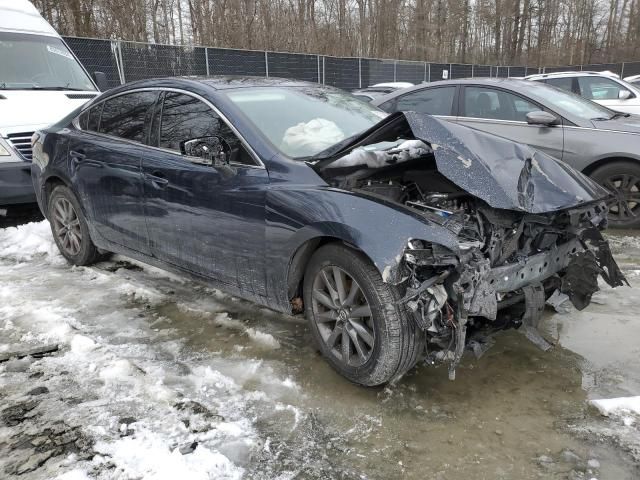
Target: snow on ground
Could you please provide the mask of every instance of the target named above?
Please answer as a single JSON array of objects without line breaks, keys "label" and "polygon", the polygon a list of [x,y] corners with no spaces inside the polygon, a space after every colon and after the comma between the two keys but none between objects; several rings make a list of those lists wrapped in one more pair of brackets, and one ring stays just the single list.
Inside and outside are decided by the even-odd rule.
[{"label": "snow on ground", "polygon": [[[169,275],[116,259],[91,268],[69,267],[54,246],[46,221],[0,231],[0,353],[24,350],[28,346],[59,343],[61,352],[38,360],[28,358],[0,363],[0,396],[3,404],[17,405],[19,412],[0,410],[5,424],[15,424],[7,430],[0,430],[0,452],[6,447],[0,459],[0,472],[26,473],[35,478],[52,478],[52,472],[60,470],[58,478],[68,480],[85,478],[152,479],[237,479],[245,476],[246,467],[264,456],[264,441],[253,426],[258,412],[283,419],[283,425],[294,426],[299,422],[299,410],[288,402],[299,394],[296,384],[261,359],[202,354],[190,348],[171,328],[153,328],[164,320],[159,308],[183,286]],[[254,326],[248,327],[224,310],[221,293],[199,287],[196,296],[182,295],[181,308],[197,311],[224,329],[236,332],[240,350],[279,348],[279,341]],[[38,457],[41,443],[60,443],[65,435],[73,441]],[[270,478],[287,478],[294,473],[285,469]],[[28,394],[35,387],[44,387],[45,393]],[[47,462],[47,469],[36,469],[40,460]],[[266,459],[263,471],[274,470]],[[25,418],[39,419],[35,426]],[[16,447],[26,443],[29,448]]]},{"label": "snow on ground", "polygon": [[[620,464],[619,450],[640,461],[640,436],[636,414],[604,401],[609,417],[582,408],[590,400],[630,397],[640,394],[640,373],[637,362],[640,297],[628,289],[604,290],[586,311],[551,316],[550,323],[561,345],[581,355],[585,362],[575,376],[563,350],[540,354],[513,332],[496,341],[500,346],[478,361],[465,357],[456,383],[447,381],[446,369],[419,368],[398,385],[379,390],[358,388],[339,378],[313,350],[304,322],[268,311],[155,268],[119,257],[86,268],[69,266],[56,250],[46,221],[0,230],[0,355],[35,346],[59,344],[59,351],[39,359],[29,357],[0,363],[0,478],[75,480],[183,479],[404,478],[565,478],[568,471],[578,471],[566,449],[581,451],[579,474],[619,479],[637,478],[634,464]],[[614,242],[634,288],[639,288],[640,245],[634,237],[622,237]],[[615,445],[613,453],[592,448],[594,444]],[[536,459],[553,457],[554,469]],[[575,440],[576,432],[588,446]]]},{"label": "snow on ground", "polygon": [[607,416],[633,413],[640,416],[640,396],[636,396],[634,397],[625,397],[605,399],[600,399],[592,400],[591,404],[595,406],[603,415]]}]

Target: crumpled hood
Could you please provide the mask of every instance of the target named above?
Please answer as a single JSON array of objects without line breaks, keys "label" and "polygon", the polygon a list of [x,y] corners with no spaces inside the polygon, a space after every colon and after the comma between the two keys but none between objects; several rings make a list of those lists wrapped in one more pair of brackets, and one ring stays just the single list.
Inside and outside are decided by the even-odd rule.
[{"label": "crumpled hood", "polygon": [[438,171],[459,187],[495,208],[535,213],[551,212],[606,198],[609,192],[584,175],[569,166],[538,150],[500,137],[457,124],[437,119],[430,115],[414,112],[398,112],[387,117],[348,145],[342,147],[322,168],[330,167],[339,155],[343,155],[358,146],[367,145],[369,139],[374,138],[379,142],[387,130],[390,135],[401,130],[400,126],[404,120],[415,138],[423,141],[432,147]]},{"label": "crumpled hood", "polygon": [[569,166],[538,150],[503,138],[453,123],[442,121],[428,115],[406,111],[405,116],[414,135],[432,146],[438,170],[456,185],[495,208],[525,211],[531,213],[541,213],[567,208],[607,197],[609,193],[589,178]]}]

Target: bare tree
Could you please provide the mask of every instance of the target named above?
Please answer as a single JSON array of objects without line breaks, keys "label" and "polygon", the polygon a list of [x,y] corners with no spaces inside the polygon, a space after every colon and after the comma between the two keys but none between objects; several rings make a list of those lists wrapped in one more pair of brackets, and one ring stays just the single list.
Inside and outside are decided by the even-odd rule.
[{"label": "bare tree", "polygon": [[369,56],[431,61],[547,65],[632,60],[640,55],[640,0],[160,0],[33,0],[44,16],[61,34],[175,44],[194,44],[224,47],[306,52],[340,56]]}]

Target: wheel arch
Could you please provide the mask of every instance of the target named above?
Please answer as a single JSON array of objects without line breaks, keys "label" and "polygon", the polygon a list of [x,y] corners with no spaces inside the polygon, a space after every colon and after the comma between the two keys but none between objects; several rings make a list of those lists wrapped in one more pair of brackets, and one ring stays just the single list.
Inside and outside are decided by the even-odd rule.
[{"label": "wheel arch", "polygon": [[66,181],[63,177],[53,174],[46,178],[42,185],[42,198],[41,196],[42,208],[43,213],[48,219],[48,203],[49,197],[55,188],[60,185],[65,186],[71,188],[70,182]]},{"label": "wheel arch", "polygon": [[629,156],[621,155],[614,155],[612,156],[608,156],[599,159],[591,163],[586,167],[582,171],[583,174],[589,176],[599,168],[607,164],[612,163],[633,163],[640,166],[640,159]]},{"label": "wheel arch", "polygon": [[327,235],[319,235],[308,239],[298,246],[289,261],[287,272],[287,295],[289,300],[293,299],[301,293],[305,270],[313,254],[321,247],[330,243],[340,243],[345,246],[361,253],[373,264],[373,260],[360,248],[346,240],[337,236]]}]

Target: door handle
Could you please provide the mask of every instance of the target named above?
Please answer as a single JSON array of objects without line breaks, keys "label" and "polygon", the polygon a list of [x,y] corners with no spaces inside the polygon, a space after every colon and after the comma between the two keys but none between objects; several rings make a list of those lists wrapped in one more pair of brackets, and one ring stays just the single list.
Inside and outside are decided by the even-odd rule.
[{"label": "door handle", "polygon": [[145,174],[146,178],[150,181],[155,188],[163,189],[169,184],[169,180],[160,172],[154,172],[151,174]]},{"label": "door handle", "polygon": [[81,161],[85,159],[87,157],[86,156],[83,150],[72,150],[68,153],[70,153],[71,158],[77,161]]}]

